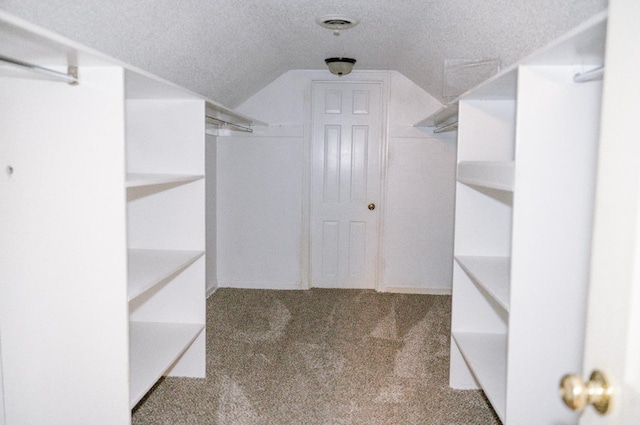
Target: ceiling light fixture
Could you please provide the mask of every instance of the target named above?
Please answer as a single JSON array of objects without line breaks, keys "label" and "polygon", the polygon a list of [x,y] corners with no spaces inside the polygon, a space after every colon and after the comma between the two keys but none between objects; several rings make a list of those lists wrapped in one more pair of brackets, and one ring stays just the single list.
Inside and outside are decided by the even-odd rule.
[{"label": "ceiling light fixture", "polygon": [[349,74],[352,70],[356,60],[351,58],[346,58],[334,57],[325,59],[325,62],[329,68],[330,72],[333,74],[340,76]]}]

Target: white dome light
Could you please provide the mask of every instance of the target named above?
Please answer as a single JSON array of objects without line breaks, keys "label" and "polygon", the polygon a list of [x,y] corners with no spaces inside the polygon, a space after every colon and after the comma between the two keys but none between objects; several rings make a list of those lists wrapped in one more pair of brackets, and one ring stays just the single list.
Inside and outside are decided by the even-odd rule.
[{"label": "white dome light", "polygon": [[352,70],[356,60],[351,58],[344,58],[334,57],[325,59],[325,62],[329,68],[330,72],[333,74],[340,76],[349,74]]}]

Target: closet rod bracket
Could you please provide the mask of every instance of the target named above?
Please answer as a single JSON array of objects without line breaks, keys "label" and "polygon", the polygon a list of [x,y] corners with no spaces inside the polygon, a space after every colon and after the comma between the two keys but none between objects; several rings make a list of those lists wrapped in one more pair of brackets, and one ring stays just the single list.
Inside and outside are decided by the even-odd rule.
[{"label": "closet rod bracket", "polygon": [[73,65],[69,65],[67,69],[67,73],[69,76],[73,78],[73,80],[68,82],[68,84],[73,85],[79,85],[78,68],[77,66]]}]

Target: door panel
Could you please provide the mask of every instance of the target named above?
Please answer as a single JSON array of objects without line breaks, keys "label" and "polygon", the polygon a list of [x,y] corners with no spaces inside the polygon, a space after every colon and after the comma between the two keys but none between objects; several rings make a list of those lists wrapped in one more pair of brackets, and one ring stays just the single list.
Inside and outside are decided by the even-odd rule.
[{"label": "door panel", "polygon": [[341,130],[340,126],[325,126],[324,153],[324,166],[323,185],[324,189],[323,198],[324,202],[339,202],[340,198],[340,170],[341,148]]},{"label": "door panel", "polygon": [[325,105],[324,109],[326,114],[342,114],[342,92],[339,90],[333,90],[327,89],[325,92]]},{"label": "door panel", "polygon": [[369,114],[369,101],[370,97],[369,95],[369,91],[365,90],[354,90],[353,93],[353,111],[352,109],[353,114]]},{"label": "door panel", "polygon": [[339,242],[339,231],[340,223],[336,221],[323,221],[322,246],[322,275],[331,278],[338,278],[338,264]]},{"label": "door panel", "polygon": [[377,201],[380,184],[380,153],[382,126],[381,85],[376,83],[332,83],[318,82],[313,84],[312,96],[313,110],[312,154],[313,158],[311,200],[311,285],[321,287],[374,288],[376,283],[376,258],[378,250],[378,210],[369,210],[366,206]]},{"label": "door panel", "polygon": [[352,203],[357,202],[361,203],[366,201],[367,191],[367,173],[368,133],[368,127],[364,126],[353,126],[352,142],[351,165],[351,181],[350,190]]},{"label": "door panel", "polygon": [[366,264],[366,222],[351,222],[349,232],[349,278],[361,278],[365,276]]}]

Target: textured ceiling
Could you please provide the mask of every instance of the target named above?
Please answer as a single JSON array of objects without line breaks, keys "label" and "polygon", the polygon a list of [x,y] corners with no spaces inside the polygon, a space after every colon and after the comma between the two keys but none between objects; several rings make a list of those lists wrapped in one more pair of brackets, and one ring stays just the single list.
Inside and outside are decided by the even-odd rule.
[{"label": "textured ceiling", "polygon": [[[0,0],[0,8],[234,108],[289,69],[324,69],[324,57],[346,56],[357,58],[356,69],[399,71],[435,97],[442,99],[443,63],[445,59],[499,59],[503,66],[511,64],[606,7],[607,0],[231,0]],[[360,20],[360,25],[337,36],[316,24],[314,19],[329,14],[342,14]]]}]

